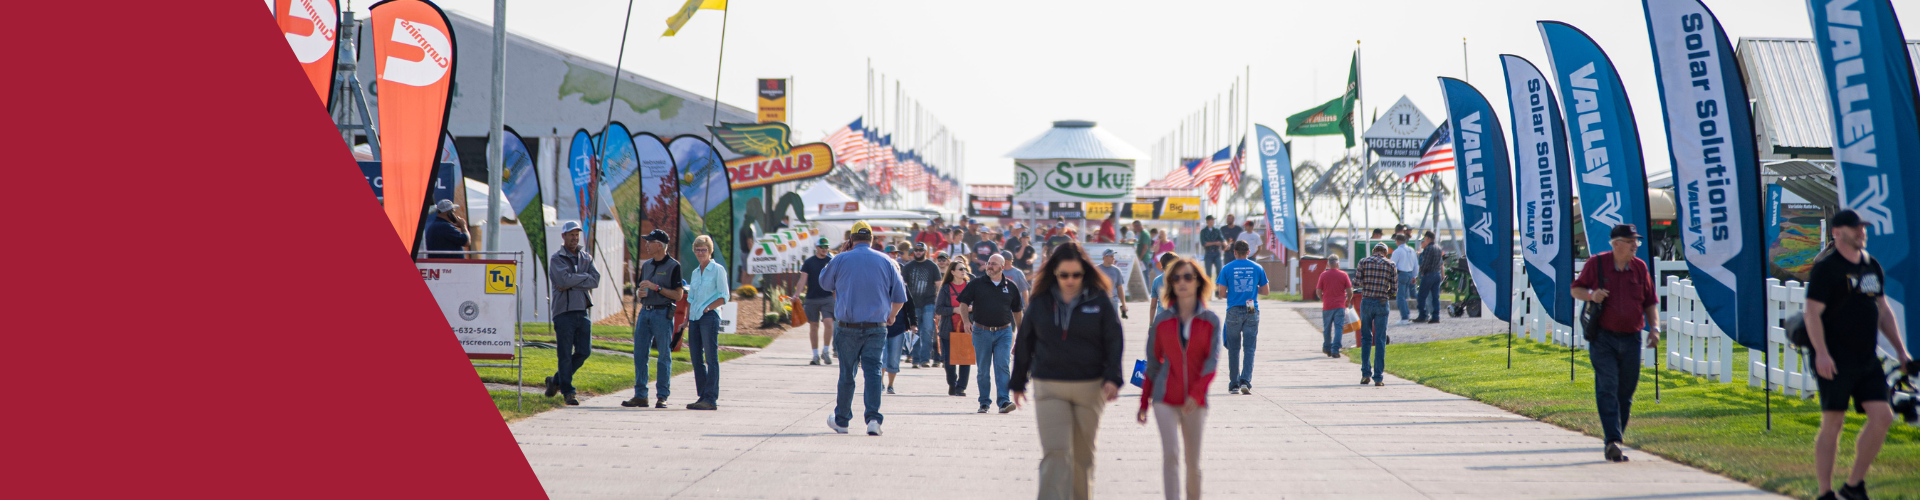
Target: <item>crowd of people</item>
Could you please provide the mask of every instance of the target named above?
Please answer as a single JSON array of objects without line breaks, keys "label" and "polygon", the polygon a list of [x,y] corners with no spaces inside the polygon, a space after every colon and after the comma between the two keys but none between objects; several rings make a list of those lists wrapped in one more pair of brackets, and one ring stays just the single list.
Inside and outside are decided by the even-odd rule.
[{"label": "crowd of people", "polygon": [[[894,394],[900,368],[944,368],[948,396],[966,397],[971,375],[979,413],[1011,413],[1031,406],[1041,446],[1039,498],[1091,498],[1100,416],[1127,383],[1122,320],[1128,312],[1115,250],[1102,250],[1098,264],[1065,220],[1031,231],[1021,223],[1002,233],[970,220],[949,228],[936,220],[906,241],[880,242],[867,222],[856,222],[838,249],[824,237],[801,267],[813,365],[840,364],[835,404],[826,424],[836,433],[850,432],[855,388],[863,385],[863,422],[868,436],[882,436],[882,396]],[[1259,242],[1250,222],[1236,227],[1230,214],[1221,227],[1208,222],[1199,237],[1204,257],[1197,260],[1174,253],[1166,235],[1140,227],[1120,228],[1110,216],[1088,240],[1132,244],[1151,275],[1143,366],[1132,375],[1141,392],[1136,421],[1156,421],[1162,444],[1164,493],[1169,499],[1201,497],[1200,449],[1208,410],[1207,394],[1224,356],[1229,394],[1251,394],[1262,295],[1269,293],[1267,273],[1249,259]],[[1830,219],[1835,244],[1817,257],[1809,283],[1806,328],[1812,341],[1822,414],[1816,449],[1821,498],[1866,498],[1864,478],[1893,421],[1886,374],[1874,352],[1876,334],[1885,336],[1905,369],[1914,372],[1883,292],[1884,272],[1865,251],[1865,232],[1858,214],[1843,210]],[[1596,308],[1590,360],[1607,461],[1628,461],[1620,449],[1637,385],[1642,346],[1658,345],[1658,301],[1646,263],[1633,256],[1642,238],[1631,223],[1612,227],[1611,249],[1589,258],[1570,287],[1572,297]],[[665,408],[670,388],[672,310],[683,298],[690,308],[688,336],[698,398],[687,409],[718,409],[717,309],[728,300],[726,269],[712,259],[714,241],[702,235],[693,242],[695,265],[690,273],[668,254],[666,232],[643,235],[634,332],[635,395],[622,406],[648,406],[649,363],[657,363],[653,408]],[[1334,265],[1317,279],[1323,310],[1323,354],[1341,358],[1348,302],[1359,292],[1357,345],[1363,385],[1383,386],[1390,301],[1398,301],[1399,325],[1439,322],[1438,286],[1443,254],[1430,230],[1411,245],[1413,232],[1402,225],[1391,237],[1395,245],[1376,244],[1350,274]],[[564,244],[548,262],[559,368],[545,381],[548,398],[561,393],[566,405],[577,405],[572,377],[592,351],[586,311],[600,278],[581,242],[581,225],[567,221],[561,228]],[[1851,471],[1836,491],[1831,476],[1837,445],[1849,406],[1866,414]],[[1212,310],[1208,300],[1223,300],[1223,311]],[[1419,315],[1409,320],[1411,297]]]}]

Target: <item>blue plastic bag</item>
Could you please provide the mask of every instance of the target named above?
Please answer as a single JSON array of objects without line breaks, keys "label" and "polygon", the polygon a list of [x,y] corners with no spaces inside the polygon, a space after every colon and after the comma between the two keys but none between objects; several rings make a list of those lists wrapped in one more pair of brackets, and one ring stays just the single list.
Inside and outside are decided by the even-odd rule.
[{"label": "blue plastic bag", "polygon": [[1143,360],[1136,360],[1132,373],[1130,383],[1137,387],[1143,387],[1144,379],[1144,371],[1146,367],[1146,362]]}]

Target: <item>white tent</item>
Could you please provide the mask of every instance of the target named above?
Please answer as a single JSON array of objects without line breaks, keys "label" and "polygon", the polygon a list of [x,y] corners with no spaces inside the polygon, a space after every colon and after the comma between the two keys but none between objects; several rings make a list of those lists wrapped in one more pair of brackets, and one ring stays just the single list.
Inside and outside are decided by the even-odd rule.
[{"label": "white tent", "polygon": [[[603,220],[596,230],[598,234],[593,264],[601,273],[601,282],[590,297],[594,305],[589,311],[589,319],[597,321],[619,312],[626,278],[620,268],[626,249],[625,239],[617,221]],[[550,286],[547,280],[547,269],[538,269],[541,260],[532,255],[526,233],[519,224],[502,222],[499,227],[499,250],[525,252],[519,273],[522,286],[520,297],[521,319],[525,322],[550,322]],[[472,179],[465,179],[469,203],[467,218],[470,224],[484,225],[488,197],[486,184]],[[556,211],[551,205],[542,205],[546,216],[546,245],[549,255],[563,246],[563,237],[558,232],[559,227]],[[473,247],[477,249],[483,244],[482,235],[476,232]]]},{"label": "white tent", "polygon": [[819,211],[819,204],[837,204],[857,201],[856,199],[833,187],[829,183],[822,181],[815,181],[806,191],[799,193],[804,205],[804,210],[810,221]]}]

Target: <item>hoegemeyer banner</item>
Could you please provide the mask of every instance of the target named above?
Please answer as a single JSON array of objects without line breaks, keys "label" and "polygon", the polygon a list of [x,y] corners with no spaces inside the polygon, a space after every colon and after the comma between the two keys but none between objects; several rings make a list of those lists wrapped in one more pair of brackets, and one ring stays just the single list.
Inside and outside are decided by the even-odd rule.
[{"label": "hoegemeyer banner", "polygon": [[1516,208],[1519,224],[1520,249],[1527,268],[1528,280],[1547,315],[1559,324],[1573,325],[1574,305],[1568,290],[1573,279],[1572,190],[1568,167],[1568,147],[1562,112],[1553,95],[1550,82],[1532,63],[1518,56],[1502,55],[1508,89],[1515,155]]},{"label": "hoegemeyer banner", "polygon": [[[1573,172],[1577,179],[1586,239],[1590,255],[1608,251],[1611,227],[1624,223],[1634,224],[1642,235],[1649,234],[1646,176],[1637,129],[1624,87],[1611,60],[1593,40],[1580,30],[1562,22],[1543,21],[1538,23],[1548,51],[1554,79],[1568,108]],[[1652,267],[1648,245],[1643,243],[1636,249],[1636,256]]]},{"label": "hoegemeyer banner", "polygon": [[371,7],[370,22],[376,67],[384,202],[384,211],[411,255],[424,223],[424,214],[436,160],[439,156],[450,103],[450,90],[456,63],[454,35],[444,14],[436,5],[424,0],[386,0]]},{"label": "hoegemeyer banner", "polygon": [[1747,94],[1734,50],[1713,13],[1697,0],[1643,0],[1674,172],[1678,223],[1690,276],[1710,317],[1722,332],[1747,348],[1764,349],[1768,338],[1766,319],[1766,243],[1762,240],[1760,174]]},{"label": "hoegemeyer banner", "polygon": [[1920,176],[1905,171],[1920,163],[1920,97],[1916,95],[1915,75],[1896,16],[1888,0],[1859,0],[1855,1],[1809,0],[1810,17],[1830,101],[1839,184],[1842,189],[1841,206],[1857,211],[1873,237],[1870,254],[1880,263],[1887,275],[1886,292],[1893,314],[1906,336],[1909,353],[1920,349],[1916,344],[1920,337],[1903,313],[1909,286],[1920,286],[1920,266],[1914,262],[1915,221],[1920,219],[1920,204],[1910,203],[1906,197],[1920,191]]},{"label": "hoegemeyer banner", "polygon": [[545,235],[546,225],[538,172],[534,159],[529,153],[524,142],[510,126],[503,129],[502,161],[505,197],[512,215],[527,236],[533,255],[529,261],[538,263],[536,270],[545,269],[547,260]]},{"label": "hoegemeyer banner", "polygon": [[275,0],[273,8],[278,25],[296,58],[313,85],[325,108],[330,110],[330,102],[337,61],[339,7],[332,0]]},{"label": "hoegemeyer banner", "polygon": [[1512,285],[1513,219],[1509,161],[1504,132],[1492,107],[1479,91],[1464,81],[1440,76],[1447,112],[1447,119],[1454,132],[1457,184],[1462,205],[1462,221],[1467,228],[1465,252],[1471,274],[1482,301],[1501,321],[1511,321],[1511,305],[1508,299]]},{"label": "hoegemeyer banner", "polygon": [[1265,126],[1256,124],[1256,150],[1259,165],[1263,172],[1263,184],[1268,226],[1279,243],[1290,251],[1299,251],[1294,202],[1295,195],[1289,155],[1286,145],[1277,133]]}]

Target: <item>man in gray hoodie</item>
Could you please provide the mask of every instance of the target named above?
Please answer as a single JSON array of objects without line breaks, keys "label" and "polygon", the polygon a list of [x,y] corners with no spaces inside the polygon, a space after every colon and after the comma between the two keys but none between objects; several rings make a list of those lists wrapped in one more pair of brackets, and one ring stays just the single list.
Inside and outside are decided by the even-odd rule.
[{"label": "man in gray hoodie", "polygon": [[582,228],[578,222],[568,221],[561,226],[564,246],[549,259],[548,277],[552,287],[550,309],[558,346],[556,373],[545,380],[545,395],[551,397],[558,393],[563,393],[566,405],[579,405],[572,379],[574,374],[591,354],[591,325],[586,312],[592,306],[590,294],[599,284],[601,277],[593,265],[590,254],[581,246]]}]

